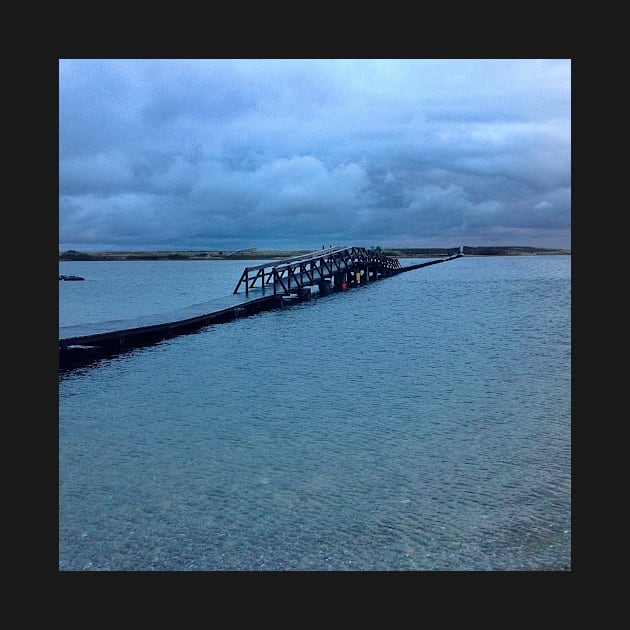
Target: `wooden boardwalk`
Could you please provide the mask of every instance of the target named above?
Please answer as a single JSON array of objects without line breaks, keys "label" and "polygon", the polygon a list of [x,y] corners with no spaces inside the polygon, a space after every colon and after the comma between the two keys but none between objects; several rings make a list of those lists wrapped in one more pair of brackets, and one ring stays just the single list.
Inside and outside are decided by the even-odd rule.
[{"label": "wooden boardwalk", "polygon": [[61,369],[75,367],[103,356],[114,354],[129,348],[150,345],[171,337],[187,333],[211,324],[222,323],[282,306],[283,296],[264,295],[258,291],[248,296],[228,296],[158,314],[126,319],[59,327],[59,364]]},{"label": "wooden boardwalk", "polygon": [[[188,333],[207,325],[226,322],[311,298],[311,287],[318,286],[322,295],[332,290],[338,291],[395,274],[458,258],[461,254],[447,258],[401,267],[397,259],[386,259],[372,251],[355,248],[334,248],[304,256],[246,268],[232,295],[158,314],[126,319],[59,327],[59,370],[70,369],[131,348],[149,345],[174,336]],[[236,292],[243,283],[246,288],[245,296]]]}]

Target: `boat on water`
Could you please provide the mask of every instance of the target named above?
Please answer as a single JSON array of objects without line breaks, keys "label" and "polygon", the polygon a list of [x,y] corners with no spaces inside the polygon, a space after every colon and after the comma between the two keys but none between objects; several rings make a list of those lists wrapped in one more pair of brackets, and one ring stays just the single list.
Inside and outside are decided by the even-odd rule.
[{"label": "boat on water", "polygon": [[74,275],[59,275],[59,280],[62,281],[83,281],[84,279],[85,278]]}]

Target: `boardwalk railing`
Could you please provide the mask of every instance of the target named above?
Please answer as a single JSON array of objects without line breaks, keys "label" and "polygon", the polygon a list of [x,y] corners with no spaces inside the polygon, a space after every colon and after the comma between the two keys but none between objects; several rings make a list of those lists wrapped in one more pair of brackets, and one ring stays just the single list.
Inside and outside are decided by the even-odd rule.
[{"label": "boardwalk railing", "polygon": [[357,282],[356,274],[360,274],[364,282],[381,277],[387,277],[403,270],[398,259],[385,256],[374,250],[360,247],[332,247],[296,257],[245,268],[233,292],[235,295],[244,284],[246,294],[258,285],[263,291],[270,285],[274,295],[279,294],[289,295],[292,291],[329,282]]}]

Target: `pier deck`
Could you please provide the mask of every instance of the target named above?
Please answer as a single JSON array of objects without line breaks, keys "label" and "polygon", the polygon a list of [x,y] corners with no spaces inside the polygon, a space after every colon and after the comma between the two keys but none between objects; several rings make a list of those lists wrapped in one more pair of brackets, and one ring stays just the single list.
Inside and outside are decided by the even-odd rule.
[{"label": "pier deck", "polygon": [[96,338],[124,332],[130,333],[143,329],[173,325],[186,322],[200,318],[212,317],[228,313],[233,310],[260,299],[261,295],[241,296],[230,295],[225,297],[212,300],[161,313],[120,320],[116,320],[59,327],[59,343],[62,347],[78,343],[88,344]]},{"label": "pier deck", "polygon": [[[208,324],[220,323],[281,307],[285,304],[310,298],[311,294],[310,287],[319,283],[323,290],[322,282],[335,278],[348,278],[351,272],[363,268],[363,276],[356,283],[369,282],[370,274],[375,279],[454,259],[461,255],[413,265],[408,267],[401,267],[397,259],[385,259],[376,255],[373,259],[371,250],[357,250],[353,248],[334,248],[323,253],[317,252],[308,258],[309,266],[305,266],[305,257],[272,263],[251,268],[246,268],[233,294],[162,313],[126,319],[59,327],[59,360],[60,370],[90,362],[100,357],[117,353],[127,348],[149,345],[170,337],[190,332]],[[361,253],[360,260],[342,259],[348,251]],[[242,283],[246,288],[245,295],[236,293]],[[334,288],[340,290],[347,288],[345,282]],[[257,279],[261,280],[260,286],[254,286]],[[255,270],[253,278],[248,274]]]},{"label": "pier deck", "polygon": [[115,354],[129,348],[150,345],[168,338],[196,330],[206,325],[225,322],[282,306],[283,296],[263,295],[261,290],[247,296],[232,295],[157,314],[126,319],[59,327],[59,368],[64,370],[88,363],[103,356]]}]

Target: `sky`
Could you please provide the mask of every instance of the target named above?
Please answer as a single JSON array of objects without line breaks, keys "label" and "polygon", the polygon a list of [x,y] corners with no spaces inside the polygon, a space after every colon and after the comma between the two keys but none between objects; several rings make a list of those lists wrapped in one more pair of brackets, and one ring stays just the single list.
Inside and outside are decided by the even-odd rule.
[{"label": "sky", "polygon": [[406,247],[513,246],[571,248],[571,59],[59,59],[59,250],[160,250],[319,249],[323,246]]}]

